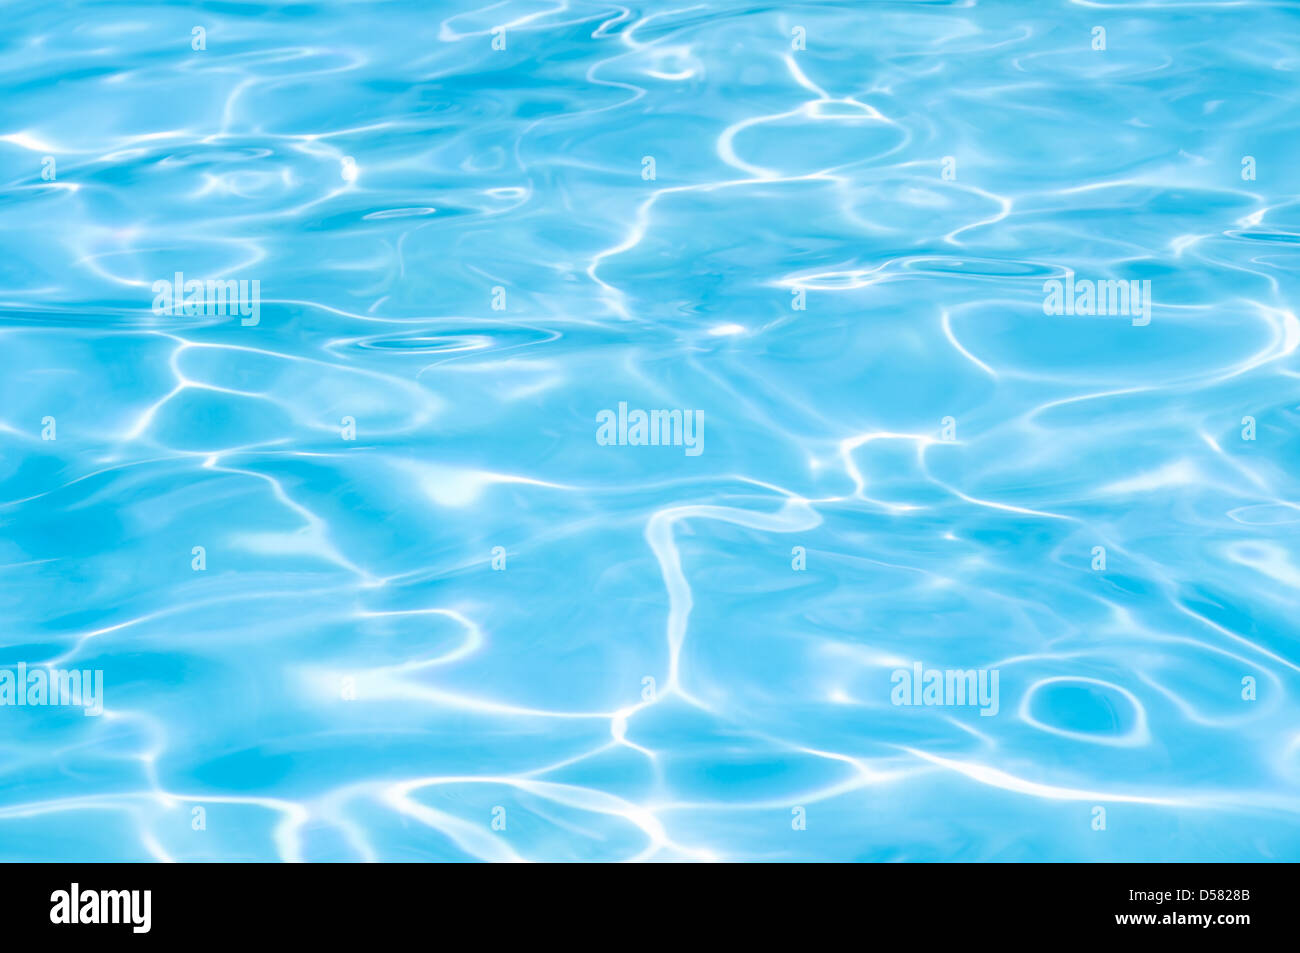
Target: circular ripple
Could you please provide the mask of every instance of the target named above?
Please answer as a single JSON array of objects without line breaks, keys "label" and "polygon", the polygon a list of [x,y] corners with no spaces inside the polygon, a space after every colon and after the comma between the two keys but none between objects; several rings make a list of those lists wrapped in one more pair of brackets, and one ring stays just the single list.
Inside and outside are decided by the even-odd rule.
[{"label": "circular ripple", "polygon": [[1117,746],[1139,746],[1150,740],[1145,710],[1137,697],[1124,688],[1102,680],[1080,677],[1055,677],[1041,680],[1030,686],[1021,704],[1020,715],[1026,722],[1046,732],[1090,743]]},{"label": "circular ripple", "polygon": [[554,340],[560,335],[551,331],[518,326],[461,328],[437,334],[409,333],[382,335],[352,340],[349,345],[359,349],[418,354],[469,352],[525,346]]}]

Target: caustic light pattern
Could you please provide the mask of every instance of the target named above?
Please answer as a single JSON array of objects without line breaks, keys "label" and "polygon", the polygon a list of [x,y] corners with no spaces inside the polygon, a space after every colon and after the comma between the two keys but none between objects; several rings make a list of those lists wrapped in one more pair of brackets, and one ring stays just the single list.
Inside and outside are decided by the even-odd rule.
[{"label": "caustic light pattern", "polygon": [[23,3],[6,4],[0,54],[0,593],[6,622],[0,654],[0,856],[13,860],[1293,860],[1300,856],[1300,439],[1298,283],[1300,14],[1288,3],[700,3],[630,7],[601,2]]}]

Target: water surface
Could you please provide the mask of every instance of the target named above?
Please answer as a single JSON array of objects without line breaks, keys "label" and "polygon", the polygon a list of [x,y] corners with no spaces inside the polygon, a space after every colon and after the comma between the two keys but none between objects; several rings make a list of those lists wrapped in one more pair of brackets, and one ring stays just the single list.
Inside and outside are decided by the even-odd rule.
[{"label": "water surface", "polygon": [[[601,3],[24,3],[5,3],[0,62],[0,663],[103,671],[105,711],[0,706],[0,856],[13,860],[1295,860],[1300,853],[1300,566],[1297,86],[1300,18],[1286,3],[703,3],[630,7]],[[893,704],[892,672],[923,667],[999,672],[998,709]],[[597,414],[620,406],[702,413],[701,448],[599,444]],[[259,315],[156,313],[154,283],[175,276],[259,282]],[[1044,314],[1046,282],[1151,281],[1148,315]]]}]

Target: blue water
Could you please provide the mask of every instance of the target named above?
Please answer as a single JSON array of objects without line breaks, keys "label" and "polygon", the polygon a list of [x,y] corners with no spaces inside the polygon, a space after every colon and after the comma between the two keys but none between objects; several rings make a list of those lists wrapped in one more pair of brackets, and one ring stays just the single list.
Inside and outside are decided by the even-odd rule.
[{"label": "blue water", "polygon": [[[1300,282],[1300,13],[1287,3],[867,3],[811,4],[400,3],[5,3],[0,46],[0,588],[5,620],[0,665],[103,671],[103,715],[70,706],[0,706],[0,857],[24,860],[1294,860],[1300,857],[1300,325],[1294,313]],[[997,706],[894,704],[892,678],[916,665],[999,675]],[[188,279],[258,281],[258,316],[157,310],[155,285]],[[1049,282],[1150,281],[1146,314],[1045,314]],[[597,440],[597,415],[620,406],[687,411],[701,428],[666,447]]]}]

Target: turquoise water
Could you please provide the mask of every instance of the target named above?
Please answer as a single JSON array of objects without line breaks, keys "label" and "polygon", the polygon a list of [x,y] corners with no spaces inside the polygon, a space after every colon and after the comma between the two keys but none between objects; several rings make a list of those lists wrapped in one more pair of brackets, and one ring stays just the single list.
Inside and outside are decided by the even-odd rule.
[{"label": "turquoise water", "polygon": [[[0,39],[0,558],[4,665],[103,672],[102,715],[68,705],[1,706],[0,857],[27,860],[1293,860],[1300,856],[1300,490],[1298,15],[1284,3],[893,3],[623,7],[598,3],[52,4],[6,3]],[[916,667],[997,675],[997,704],[933,704],[895,687]],[[682,410],[661,444],[637,445],[635,410]],[[223,305],[205,283],[197,315],[163,300],[186,281],[235,281]],[[1054,281],[1073,313],[1051,313]]]}]

